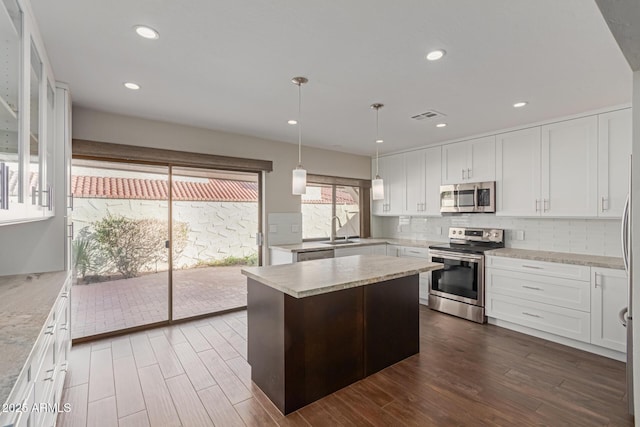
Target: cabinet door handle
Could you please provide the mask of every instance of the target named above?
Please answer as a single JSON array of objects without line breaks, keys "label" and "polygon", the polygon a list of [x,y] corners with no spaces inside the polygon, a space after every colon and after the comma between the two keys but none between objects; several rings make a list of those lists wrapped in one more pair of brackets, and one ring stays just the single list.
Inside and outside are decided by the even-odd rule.
[{"label": "cabinet door handle", "polygon": [[69,197],[69,203],[70,201],[68,208],[69,209],[72,211],[74,210],[74,198],[73,194],[70,194]]},{"label": "cabinet door handle", "polygon": [[55,324],[51,325],[49,325],[46,329],[44,334],[47,335],[54,335],[55,331]]},{"label": "cabinet door handle", "polygon": [[465,171],[466,170],[462,169],[462,178],[464,181],[465,177]]},{"label": "cabinet door handle", "polygon": [[522,287],[528,289],[533,290],[540,291],[543,289],[538,287],[525,286],[527,285],[522,285]]},{"label": "cabinet door handle", "polygon": [[52,194],[51,188],[52,190],[51,185],[47,185],[47,189],[46,190],[42,190],[41,193],[45,193],[46,195],[45,202],[46,203],[41,206],[49,208],[48,209],[48,210],[52,210],[52,201],[51,192]]},{"label": "cabinet door handle", "polygon": [[549,206],[550,204],[548,199],[543,199],[544,205],[543,207],[544,211],[545,212],[546,212],[550,209]]},{"label": "cabinet door handle", "polygon": [[543,318],[543,317],[539,315],[526,312],[522,312],[522,314],[530,317],[539,318]]},{"label": "cabinet door handle", "polygon": [[9,210],[9,166],[6,165],[5,162],[0,162],[0,210]]},{"label": "cabinet door handle", "polygon": [[540,270],[544,268],[543,267],[528,265],[522,265],[523,268],[527,268]]},{"label": "cabinet door handle", "polygon": [[602,277],[600,273],[595,273],[594,276],[594,288],[602,287]]},{"label": "cabinet door handle", "polygon": [[603,211],[608,210],[608,205],[606,208],[604,204],[608,202],[607,198],[603,197],[601,197],[601,212],[605,212]]},{"label": "cabinet door handle", "polygon": [[472,176],[472,169],[468,168],[467,171],[467,179],[470,179]]},{"label": "cabinet door handle", "polygon": [[539,204],[540,206],[540,201],[541,200],[537,199],[535,201],[535,212],[538,212],[540,209]]},{"label": "cabinet door handle", "polygon": [[71,239],[72,241],[74,238],[74,224],[73,222],[70,224],[68,224],[69,232],[70,233],[69,236]]}]

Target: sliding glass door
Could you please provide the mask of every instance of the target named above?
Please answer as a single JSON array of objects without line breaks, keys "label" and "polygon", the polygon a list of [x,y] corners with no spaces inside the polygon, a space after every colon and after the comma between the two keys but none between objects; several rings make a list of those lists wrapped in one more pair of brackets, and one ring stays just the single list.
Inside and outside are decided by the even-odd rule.
[{"label": "sliding glass door", "polygon": [[259,264],[259,248],[256,244],[260,218],[259,187],[259,173],[254,173],[79,159],[73,159],[72,192],[74,196],[73,225],[73,266],[76,278],[72,292],[72,337],[80,339],[246,307],[246,278],[239,272],[243,266]]},{"label": "sliding glass door", "polygon": [[169,321],[169,253],[168,249],[169,233],[168,167],[87,160],[73,160],[72,191],[74,196],[72,253],[75,278],[72,294],[72,337],[79,338],[96,335],[163,322]]},{"label": "sliding glass door", "polygon": [[246,265],[258,265],[258,248],[256,244],[256,234],[259,230],[258,174],[206,169],[173,167],[171,175],[172,189],[171,211],[172,215],[172,299],[173,319],[182,319],[235,309],[246,306],[246,279],[239,270]]}]

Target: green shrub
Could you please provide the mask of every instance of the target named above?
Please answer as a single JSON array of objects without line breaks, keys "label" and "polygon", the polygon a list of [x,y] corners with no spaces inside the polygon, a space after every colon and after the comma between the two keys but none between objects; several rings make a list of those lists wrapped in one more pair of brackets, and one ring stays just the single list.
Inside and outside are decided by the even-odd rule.
[{"label": "green shrub", "polygon": [[78,235],[73,241],[72,249],[74,270],[83,278],[90,274],[99,274],[103,272],[107,262],[106,261],[93,234],[88,227],[84,227],[79,231]]},{"label": "green shrub", "polygon": [[[110,265],[125,278],[137,277],[140,272],[159,262],[166,262],[168,258],[167,250],[165,245],[168,238],[167,233],[168,228],[167,222],[155,219],[131,219],[120,215],[116,216],[109,215],[93,224],[95,239],[99,246],[100,251],[104,254]],[[173,232],[174,245],[174,252],[179,253],[186,247],[188,228],[185,223],[175,223]]]},{"label": "green shrub", "polygon": [[200,261],[198,265],[203,266],[237,266],[239,265],[254,266],[258,264],[258,255],[259,254],[255,253],[250,255],[242,257],[229,256],[221,259],[216,260],[204,261]]}]

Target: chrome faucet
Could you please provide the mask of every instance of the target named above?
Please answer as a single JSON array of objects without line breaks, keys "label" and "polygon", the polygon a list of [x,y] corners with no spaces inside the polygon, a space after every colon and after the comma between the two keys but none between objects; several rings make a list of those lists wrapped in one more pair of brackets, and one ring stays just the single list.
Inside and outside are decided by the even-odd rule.
[{"label": "chrome faucet", "polygon": [[[332,227],[330,240],[331,242],[335,242],[336,240],[336,231],[335,226],[334,228],[332,223]],[[335,215],[330,219],[336,219],[338,223],[339,228],[341,229],[343,226],[340,219],[337,215]],[[344,239],[346,242],[348,239],[348,234],[345,234]]]}]

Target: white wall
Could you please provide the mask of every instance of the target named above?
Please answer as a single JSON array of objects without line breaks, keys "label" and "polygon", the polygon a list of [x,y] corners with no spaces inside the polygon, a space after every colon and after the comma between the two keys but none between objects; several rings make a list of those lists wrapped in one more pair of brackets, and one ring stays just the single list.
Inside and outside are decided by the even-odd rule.
[{"label": "white wall", "polygon": [[[273,172],[266,174],[264,208],[266,214],[274,212],[300,212],[300,196],[291,196],[291,171],[297,166],[297,147],[292,144],[229,133],[96,111],[82,108],[73,108],[73,138],[138,146],[247,158],[269,160],[273,162]],[[370,179],[370,157],[342,153],[303,146],[302,154],[303,164],[309,173],[316,174],[364,179]]]}]

